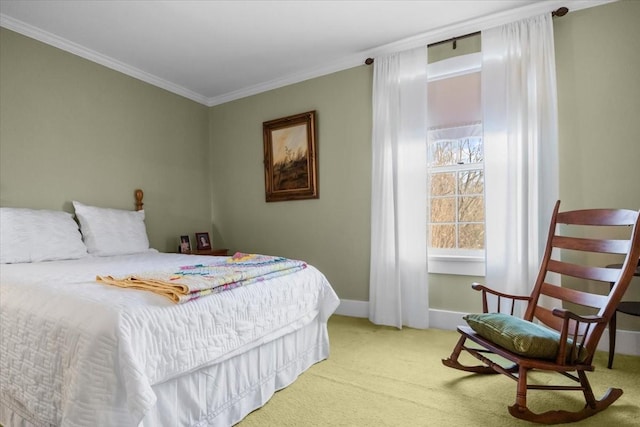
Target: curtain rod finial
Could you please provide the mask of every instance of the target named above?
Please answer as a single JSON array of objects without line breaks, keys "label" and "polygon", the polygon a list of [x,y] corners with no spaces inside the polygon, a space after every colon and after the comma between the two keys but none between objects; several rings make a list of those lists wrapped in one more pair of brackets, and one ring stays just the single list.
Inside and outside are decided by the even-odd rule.
[{"label": "curtain rod finial", "polygon": [[374,61],[374,59],[372,58],[368,58],[365,60],[365,64],[367,65],[371,65]]},{"label": "curtain rod finial", "polygon": [[561,17],[565,15],[569,12],[569,9],[566,7],[561,7],[556,10],[552,12],[552,16],[556,16]]}]

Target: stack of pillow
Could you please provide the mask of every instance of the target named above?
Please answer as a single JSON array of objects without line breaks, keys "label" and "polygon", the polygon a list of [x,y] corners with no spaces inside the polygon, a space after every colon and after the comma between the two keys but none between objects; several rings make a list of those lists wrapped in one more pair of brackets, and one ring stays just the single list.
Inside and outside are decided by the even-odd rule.
[{"label": "stack of pillow", "polygon": [[75,221],[73,215],[64,211],[42,210],[4,207],[0,208],[0,263],[25,263],[58,260],[77,259],[90,255],[97,256],[108,256],[132,254],[149,251],[149,242],[144,222],[145,216],[144,211],[131,211],[87,206],[74,200],[73,204],[78,222]]}]

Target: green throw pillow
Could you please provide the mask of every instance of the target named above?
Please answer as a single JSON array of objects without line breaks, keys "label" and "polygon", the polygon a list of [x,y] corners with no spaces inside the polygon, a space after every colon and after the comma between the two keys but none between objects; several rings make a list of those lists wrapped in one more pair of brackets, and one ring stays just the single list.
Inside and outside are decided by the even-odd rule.
[{"label": "green throw pillow", "polygon": [[[473,330],[481,336],[514,353],[528,357],[555,360],[559,347],[560,336],[557,332],[531,322],[504,313],[487,313],[483,314],[470,314],[463,317]],[[583,348],[578,359],[583,362],[587,357],[587,351]],[[568,339],[568,346],[573,342]]]}]

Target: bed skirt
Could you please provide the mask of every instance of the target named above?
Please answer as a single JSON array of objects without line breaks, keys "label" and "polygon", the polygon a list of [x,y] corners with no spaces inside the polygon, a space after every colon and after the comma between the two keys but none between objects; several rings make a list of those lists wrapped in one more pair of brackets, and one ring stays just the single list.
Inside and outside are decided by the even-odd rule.
[{"label": "bed skirt", "polygon": [[[252,411],[262,406],[272,397],[275,392],[288,386],[303,372],[316,363],[327,358],[329,354],[329,343],[327,325],[316,316],[314,320],[305,326],[281,337],[216,364],[170,380],[152,387],[157,397],[156,405],[146,414],[139,427],[177,426],[210,427],[222,427],[231,426],[239,422]],[[28,414],[20,410],[19,406],[11,407],[0,405],[0,422],[5,427],[39,427]]]}]

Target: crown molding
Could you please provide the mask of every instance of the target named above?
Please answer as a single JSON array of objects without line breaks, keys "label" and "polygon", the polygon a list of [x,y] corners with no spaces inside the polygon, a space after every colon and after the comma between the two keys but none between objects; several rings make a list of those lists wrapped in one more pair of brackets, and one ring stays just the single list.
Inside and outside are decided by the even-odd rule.
[{"label": "crown molding", "polygon": [[291,74],[259,84],[231,92],[219,96],[208,98],[207,106],[213,106],[236,100],[293,84],[352,68],[363,64],[364,57],[359,54],[320,67],[311,69],[297,73]]},{"label": "crown molding", "polygon": [[151,74],[68,40],[3,14],[0,14],[0,26],[81,57],[155,86],[205,105],[207,104],[207,98],[197,93]]}]

